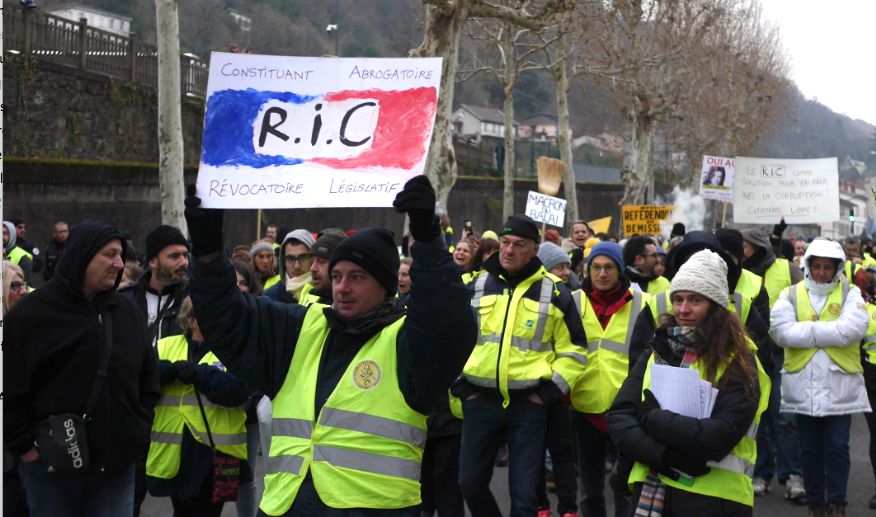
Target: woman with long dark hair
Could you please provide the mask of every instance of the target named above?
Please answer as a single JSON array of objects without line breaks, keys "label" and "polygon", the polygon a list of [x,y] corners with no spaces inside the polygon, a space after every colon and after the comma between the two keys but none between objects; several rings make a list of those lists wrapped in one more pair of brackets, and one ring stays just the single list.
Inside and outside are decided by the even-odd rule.
[{"label": "woman with long dark hair", "polygon": [[[615,490],[627,485],[632,492],[632,516],[751,516],[753,507],[752,474],[756,457],[756,432],[760,416],[767,406],[770,382],[757,360],[754,347],[739,317],[728,309],[727,265],[717,254],[705,249],[694,255],[680,268],[671,285],[672,311],[663,315],[654,337],[622,386],[607,416],[609,432],[620,453],[618,472],[612,481]],[[668,397],[661,393],[662,405],[650,389],[654,365],[696,369],[700,378],[718,390],[711,413],[702,418],[682,415],[660,407],[668,405]]]}]

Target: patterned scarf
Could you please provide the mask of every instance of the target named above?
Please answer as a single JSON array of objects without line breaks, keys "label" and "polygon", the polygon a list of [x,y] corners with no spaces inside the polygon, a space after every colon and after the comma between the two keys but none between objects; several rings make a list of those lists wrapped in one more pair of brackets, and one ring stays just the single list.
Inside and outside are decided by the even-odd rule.
[{"label": "patterned scarf", "polygon": [[[661,481],[657,472],[653,470],[648,471],[636,509],[635,515],[642,517],[661,517],[663,514],[666,490],[666,485]],[[696,334],[695,327],[683,327],[671,327],[667,329],[668,344],[673,354],[681,359],[680,367],[687,368],[696,362],[698,355],[692,346],[696,341]],[[660,356],[656,354],[654,364],[668,364],[668,362]]]}]

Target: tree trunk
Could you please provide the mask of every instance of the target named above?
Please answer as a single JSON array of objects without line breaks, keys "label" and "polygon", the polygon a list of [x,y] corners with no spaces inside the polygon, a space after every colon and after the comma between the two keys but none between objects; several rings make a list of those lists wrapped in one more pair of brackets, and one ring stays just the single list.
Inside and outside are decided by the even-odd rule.
[{"label": "tree trunk", "polygon": [[458,172],[452,140],[452,114],[455,78],[457,73],[459,40],[469,12],[468,2],[462,1],[455,6],[443,10],[428,5],[424,41],[420,47],[409,52],[409,57],[443,57],[442,71],[434,129],[427,159],[425,172],[436,190],[437,199],[441,202],[448,216],[448,196],[456,181]]},{"label": "tree trunk", "polygon": [[630,148],[628,156],[628,168],[622,172],[625,194],[621,202],[621,206],[632,205],[640,205],[646,203],[645,191],[652,173],[653,157],[654,125],[648,117],[635,114],[631,123],[631,135]]},{"label": "tree trunk", "polygon": [[184,164],[181,105],[179,31],[177,0],[155,0],[157,14],[158,34],[158,141],[160,154],[159,169],[162,223],[178,227],[185,235],[187,228],[183,214],[184,208],[184,187],[183,168]]},{"label": "tree trunk", "polygon": [[565,228],[571,234],[572,224],[579,219],[578,203],[576,191],[576,180],[573,165],[573,157],[569,134],[568,81],[566,72],[565,53],[565,42],[564,37],[560,37],[557,42],[557,51],[558,63],[553,75],[555,80],[557,100],[558,122],[558,143],[562,161],[567,165],[563,180],[566,200],[567,200],[565,222]]},{"label": "tree trunk", "polygon": [[503,98],[504,120],[504,143],[505,147],[504,170],[503,217],[503,223],[514,213],[514,183],[516,164],[515,154],[513,90],[517,80],[516,67],[516,47],[510,27],[506,27],[505,34],[503,41],[505,66],[504,71]]}]

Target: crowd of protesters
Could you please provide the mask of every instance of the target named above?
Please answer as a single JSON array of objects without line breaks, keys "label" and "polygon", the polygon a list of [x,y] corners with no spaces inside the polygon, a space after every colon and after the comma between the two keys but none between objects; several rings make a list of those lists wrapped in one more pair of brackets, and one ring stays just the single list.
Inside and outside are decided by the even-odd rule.
[{"label": "crowd of protesters", "polygon": [[[165,224],[148,233],[144,253],[137,255],[130,236],[98,221],[55,224],[43,251],[26,238],[26,222],[13,218],[3,222],[4,400],[4,515],[138,515],[146,494],[170,498],[175,516],[218,516],[232,500],[239,516],[374,515],[461,517],[501,515],[490,485],[496,467],[507,466],[512,516],[605,516],[608,478],[615,516],[751,515],[756,496],[766,496],[775,475],[787,499],[807,504],[810,516],[846,515],[851,414],[864,412],[871,431],[870,459],[876,465],[876,419],[870,411],[876,392],[876,253],[869,240],[783,239],[784,221],[768,235],[759,229],[690,231],[677,222],[668,236],[597,234],[584,221],[575,221],[567,238],[522,215],[512,216],[499,228],[477,232],[467,224],[458,240],[427,179],[418,176],[396,197],[395,210],[410,217],[409,232],[398,241],[389,229],[291,229],[271,224],[255,243],[226,246],[222,210],[203,209],[192,184],[185,202],[189,236]],[[694,369],[718,390],[711,415],[699,419],[666,410],[650,388],[654,365]],[[258,456],[265,475],[264,492],[257,491]],[[546,492],[555,490],[559,504],[553,510]],[[47,283],[32,288],[36,273]]]}]

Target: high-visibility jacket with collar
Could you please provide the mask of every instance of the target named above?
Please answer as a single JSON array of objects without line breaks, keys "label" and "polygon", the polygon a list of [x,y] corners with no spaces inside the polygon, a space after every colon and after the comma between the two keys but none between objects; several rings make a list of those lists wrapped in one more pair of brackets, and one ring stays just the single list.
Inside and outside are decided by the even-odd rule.
[{"label": "high-visibility jacket with collar", "polygon": [[33,256],[34,255],[17,246],[11,250],[7,256],[7,260],[8,260],[14,264],[18,265],[20,261],[23,257],[27,257],[28,259],[33,260]]},{"label": "high-visibility jacket with collar", "polygon": [[669,291],[671,284],[669,280],[661,276],[651,280],[648,284],[647,294],[653,296],[662,292]]},{"label": "high-visibility jacket with collar", "polygon": [[383,329],[362,346],[318,415],[315,414],[315,400],[320,361],[329,329],[323,310],[326,305],[314,304],[308,309],[286,379],[280,391],[271,402],[273,407],[272,434],[264,493],[260,507],[268,516],[284,515],[291,507],[309,470],[320,499],[329,507],[389,509],[406,508],[420,503],[420,469],[426,438],[426,417],[408,406],[398,385],[397,338],[406,318],[402,318]]},{"label": "high-visibility jacket with collar", "polygon": [[[653,297],[647,302],[655,322],[659,325],[659,317],[663,314],[668,314],[672,315],[674,312],[672,304],[670,302],[670,292],[666,291]],[[750,311],[753,299],[737,290],[733,294],[728,296],[731,302],[728,307],[729,310],[738,314],[743,324],[746,322]]]},{"label": "high-visibility jacket with collar", "polygon": [[869,302],[865,304],[870,318],[867,333],[863,339],[862,342],[863,351],[865,355],[865,360],[871,364],[876,365],[876,305]]},{"label": "high-visibility jacket with collar", "polygon": [[629,372],[629,353],[630,341],[635,323],[641,310],[645,308],[650,295],[630,288],[629,293],[634,297],[612,316],[604,330],[588,296],[580,289],[571,294],[581,316],[588,341],[587,364],[583,374],[571,389],[571,401],[575,410],[584,413],[601,414],[608,410]]},{"label": "high-visibility jacket with collar", "polygon": [[[836,321],[841,313],[843,305],[850,290],[850,284],[848,279],[841,277],[838,284],[829,295],[820,314],[816,314],[812,306],[808,293],[803,282],[789,288],[785,291],[789,301],[796,312],[798,321]],[[860,361],[860,345],[857,341],[843,347],[785,348],[785,354],[784,369],[790,372],[796,372],[802,369],[812,358],[818,350],[825,350],[834,362],[848,373],[855,373],[863,371]]]},{"label": "high-visibility jacket with collar", "polygon": [[485,271],[478,273],[468,285],[473,292],[472,305],[477,312],[480,331],[477,344],[462,373],[468,382],[478,387],[498,389],[502,396],[505,408],[510,402],[509,390],[536,389],[542,381],[553,381],[565,395],[584,372],[586,363],[586,342],[582,331],[574,338],[565,320],[567,316],[574,318],[575,307],[570,294],[561,280],[540,266],[532,275],[511,288],[504,277],[491,274]]},{"label": "high-visibility jacket with collar", "polygon": [[300,297],[297,304],[307,307],[315,303],[319,303],[320,298],[321,297],[312,292],[313,288],[313,284],[309,283],[304,285],[300,294]]},{"label": "high-visibility jacket with collar", "polygon": [[[162,395],[157,404],[151,434],[151,441],[146,468],[147,475],[163,479],[171,479],[177,476],[180,464],[184,426],[188,429],[197,442],[210,446],[210,442],[198,402],[194,387],[177,381],[160,388]],[[201,392],[200,399],[207,417],[212,438],[218,450],[242,460],[247,460],[246,414],[243,405],[235,408],[221,406],[210,401]],[[187,338],[184,334],[161,339],[157,343],[158,359],[173,362],[189,359]],[[212,352],[208,352],[198,363],[211,365],[222,364]]]},{"label": "high-visibility jacket with collar", "polygon": [[[707,496],[725,499],[752,506],[754,501],[752,482],[757,452],[756,439],[761,415],[768,408],[771,382],[762,367],[759,360],[755,357],[757,367],[760,392],[756,414],[745,435],[729,454],[719,461],[710,461],[706,464],[711,469],[708,474],[694,478],[692,486],[687,486],[663,475],[659,475],[661,481],[674,488]],[[632,470],[628,482],[631,488],[636,482],[644,482],[650,469],[647,465],[636,462]],[[656,353],[651,355],[643,381],[643,389],[650,389],[650,372],[655,360]],[[689,368],[699,370],[700,378],[704,380],[705,369],[700,358]],[[720,385],[720,380],[726,369],[726,365],[721,365],[716,376],[715,386]],[[750,348],[756,348],[753,342],[749,341]]]}]

